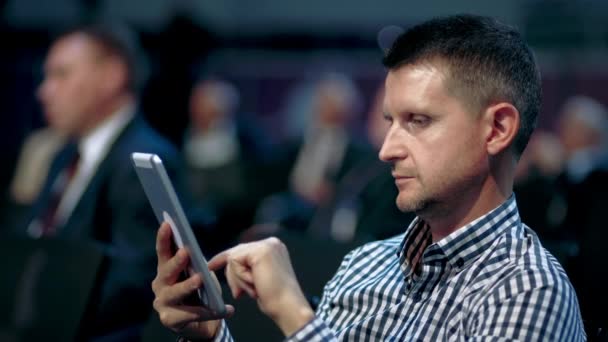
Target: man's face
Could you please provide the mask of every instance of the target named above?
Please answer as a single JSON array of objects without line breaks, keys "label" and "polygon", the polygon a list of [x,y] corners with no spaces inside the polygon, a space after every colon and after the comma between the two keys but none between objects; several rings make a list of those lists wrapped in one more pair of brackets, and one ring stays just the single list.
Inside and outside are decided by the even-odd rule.
[{"label": "man's face", "polygon": [[100,68],[98,47],[88,38],[81,34],[73,34],[60,39],[53,44],[46,59],[44,69],[44,79],[38,90],[38,96],[42,104],[47,121],[51,126],[68,135],[78,136],[84,133],[88,127],[97,108],[104,97],[103,82],[103,68]]},{"label": "man's face", "polygon": [[380,153],[380,159],[393,164],[393,174],[399,193],[396,202],[401,211],[413,211],[419,214],[440,215],[456,206],[468,205],[462,202],[466,198],[477,198],[473,194],[481,188],[482,174],[489,171],[488,160],[483,137],[484,126],[479,114],[471,112],[462,101],[447,92],[444,84],[446,77],[442,67],[432,64],[423,63],[403,66],[389,72],[385,82],[386,92],[384,103],[384,112],[390,126]]},{"label": "man's face", "polygon": [[558,135],[564,148],[564,152],[569,159],[574,153],[583,149],[591,147],[599,143],[600,140],[596,129],[591,127],[576,117],[575,112],[566,112],[562,113],[558,122]]},{"label": "man's face", "polygon": [[214,90],[213,86],[206,84],[195,86],[191,95],[189,104],[190,108],[191,119],[195,128],[201,131],[205,131],[211,128],[216,123],[222,119],[226,114],[221,105],[218,92]]}]

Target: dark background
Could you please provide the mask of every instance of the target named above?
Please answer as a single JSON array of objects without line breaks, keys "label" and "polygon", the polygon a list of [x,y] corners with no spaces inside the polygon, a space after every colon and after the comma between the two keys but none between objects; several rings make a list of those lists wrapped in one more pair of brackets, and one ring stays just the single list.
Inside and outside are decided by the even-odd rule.
[{"label": "dark background", "polygon": [[[125,21],[137,32],[146,53],[149,79],[142,93],[141,104],[151,124],[176,144],[181,145],[188,120],[187,108],[189,93],[194,82],[200,75],[215,75],[232,81],[241,91],[241,110],[259,123],[269,137],[276,142],[298,133],[306,119],[306,104],[298,103],[298,96],[306,92],[306,84],[325,71],[339,71],[352,76],[363,96],[359,124],[363,123],[364,115],[385,72],[380,63],[382,51],[378,43],[378,33],[388,25],[407,27],[434,16],[461,13],[490,15],[519,28],[536,53],[543,76],[543,105],[539,123],[540,128],[553,130],[559,108],[568,96],[584,93],[608,105],[608,1],[590,0],[443,1],[365,0],[316,0],[298,1],[264,0],[249,1],[241,0],[0,0],[0,191],[6,195],[23,139],[33,130],[45,124],[35,92],[42,78],[42,63],[52,38],[63,29],[86,20],[105,18]],[[241,312],[255,311],[255,303],[249,303]],[[267,323],[260,330],[271,326]]]}]

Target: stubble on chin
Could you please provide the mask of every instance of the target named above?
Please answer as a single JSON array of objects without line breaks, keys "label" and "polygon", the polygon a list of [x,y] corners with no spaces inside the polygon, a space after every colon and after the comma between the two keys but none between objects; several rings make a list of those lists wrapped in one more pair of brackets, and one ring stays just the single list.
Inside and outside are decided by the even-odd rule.
[{"label": "stubble on chin", "polygon": [[418,215],[428,210],[432,201],[424,198],[417,198],[401,199],[399,195],[396,200],[396,204],[400,211],[405,212],[412,212]]}]

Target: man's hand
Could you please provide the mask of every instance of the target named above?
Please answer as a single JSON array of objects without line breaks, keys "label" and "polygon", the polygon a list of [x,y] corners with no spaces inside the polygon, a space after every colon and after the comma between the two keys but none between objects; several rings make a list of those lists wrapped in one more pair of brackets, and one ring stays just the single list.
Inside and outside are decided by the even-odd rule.
[{"label": "man's hand", "polygon": [[[221,321],[208,309],[200,306],[192,306],[183,304],[184,300],[202,286],[202,278],[198,275],[194,275],[183,281],[178,282],[180,274],[187,268],[189,261],[189,256],[186,250],[180,249],[173,256],[171,250],[171,229],[167,223],[163,223],[158,231],[156,246],[158,261],[157,275],[152,284],[152,288],[155,294],[154,307],[159,314],[162,324],[189,340],[203,340],[213,338],[217,333]],[[234,311],[233,306],[227,305],[227,311],[230,316]],[[209,284],[215,286],[220,284]]]},{"label": "man's hand", "polygon": [[226,266],[226,277],[233,296],[237,298],[245,293],[257,300],[259,308],[276,323],[286,336],[290,336],[306,324],[314,317],[314,313],[302,292],[295,276],[286,247],[278,238],[269,238],[264,240],[239,245],[217,255],[209,261],[209,269],[216,270]]}]

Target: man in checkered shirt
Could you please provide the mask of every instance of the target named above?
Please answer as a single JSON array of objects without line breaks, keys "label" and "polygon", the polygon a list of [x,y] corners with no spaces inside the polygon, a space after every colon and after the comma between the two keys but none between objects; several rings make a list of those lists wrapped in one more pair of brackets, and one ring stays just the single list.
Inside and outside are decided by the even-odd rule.
[{"label": "man in checkered shirt", "polygon": [[[289,341],[407,341],[464,340],[577,341],[586,340],[575,293],[561,266],[542,246],[533,231],[521,222],[512,190],[515,167],[534,128],[541,101],[540,75],[532,53],[516,30],[490,18],[464,15],[434,19],[413,27],[398,37],[383,60],[388,72],[385,83],[384,115],[389,126],[380,155],[381,160],[392,164],[395,183],[399,191],[396,202],[401,211],[414,211],[418,216],[403,234],[387,240],[367,244],[348,254],[334,277],[325,287],[323,298],[316,313],[309,306],[297,282],[285,246],[275,238],[237,246],[219,254],[210,261],[210,270],[225,267],[228,283],[235,298],[245,293],[257,300],[261,311],[273,319]],[[164,224],[158,234],[159,272],[152,286],[156,294],[155,307],[165,325],[180,334],[184,340],[210,339],[231,340],[227,325],[207,310],[180,304],[182,299],[202,284],[199,275],[178,283],[178,274],[187,266],[188,254],[184,251],[169,253],[170,229]]]}]

